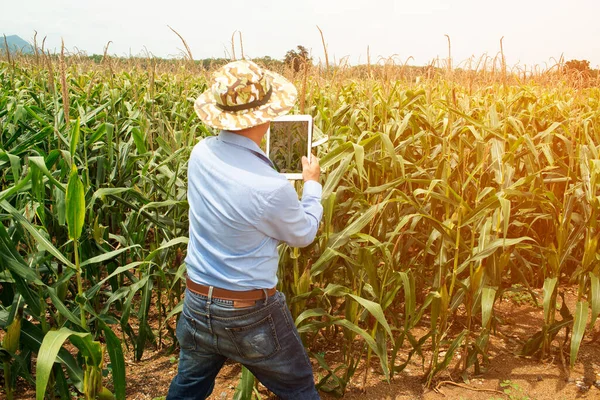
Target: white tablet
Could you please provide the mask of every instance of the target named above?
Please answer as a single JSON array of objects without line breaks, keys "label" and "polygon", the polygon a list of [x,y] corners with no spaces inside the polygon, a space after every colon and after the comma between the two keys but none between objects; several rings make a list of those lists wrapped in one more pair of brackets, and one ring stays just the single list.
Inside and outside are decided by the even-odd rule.
[{"label": "white tablet", "polygon": [[310,162],[311,154],[313,121],[311,115],[286,115],[271,121],[267,134],[266,147],[266,153],[275,166],[276,170],[282,174],[289,180],[302,180],[302,165],[301,160],[302,156],[307,156]]}]

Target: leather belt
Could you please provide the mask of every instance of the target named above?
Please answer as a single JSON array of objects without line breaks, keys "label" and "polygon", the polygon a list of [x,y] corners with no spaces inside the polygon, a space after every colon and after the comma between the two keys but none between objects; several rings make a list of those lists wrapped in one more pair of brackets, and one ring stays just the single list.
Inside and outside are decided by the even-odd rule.
[{"label": "leather belt", "polygon": [[[265,291],[268,298],[276,293],[276,288],[264,289],[256,289],[244,291],[233,291],[215,287],[213,287],[212,294],[212,298],[216,298],[224,300],[230,300],[234,301],[234,307],[238,308],[241,307],[247,307],[253,305],[255,301],[265,299]],[[186,285],[188,289],[198,294],[208,297],[210,287],[194,282],[188,277],[186,277]]]}]

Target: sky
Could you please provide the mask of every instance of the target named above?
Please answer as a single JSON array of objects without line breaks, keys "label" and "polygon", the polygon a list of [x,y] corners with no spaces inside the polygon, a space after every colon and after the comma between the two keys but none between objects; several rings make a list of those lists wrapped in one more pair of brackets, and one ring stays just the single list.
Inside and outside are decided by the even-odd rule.
[{"label": "sky", "polygon": [[[456,67],[474,65],[487,56],[494,58],[499,54],[501,37],[507,64],[548,69],[560,59],[587,59],[592,68],[600,68],[600,0],[511,0],[497,1],[475,0],[419,0],[403,1],[381,0],[255,0],[251,1],[233,0],[158,1],[154,0],[104,0],[99,2],[56,0],[23,0],[3,2],[0,17],[0,34],[17,35],[31,42],[36,30],[39,41],[46,36],[46,48],[60,50],[61,38],[69,51],[84,51],[88,54],[101,54],[110,40],[109,54],[121,56],[136,55],[148,52],[158,57],[181,57],[183,47],[180,40],[168,27],[173,28],[185,38],[195,59],[215,57],[231,57],[231,37],[237,30],[242,33],[245,58],[268,56],[282,60],[287,51],[301,44],[309,50],[314,60],[325,62],[325,53],[317,26],[322,30],[331,62],[366,63],[368,48],[372,64],[388,59],[411,65],[425,65],[437,59],[445,60],[448,56],[448,35],[451,41],[452,64]],[[239,36],[236,32],[236,56],[240,58]]]}]

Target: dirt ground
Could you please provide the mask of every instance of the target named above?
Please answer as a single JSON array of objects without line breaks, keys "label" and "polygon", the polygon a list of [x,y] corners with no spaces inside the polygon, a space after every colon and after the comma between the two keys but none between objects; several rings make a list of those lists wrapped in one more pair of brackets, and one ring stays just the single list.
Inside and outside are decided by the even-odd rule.
[{"label": "dirt ground", "polygon": [[[479,377],[470,375],[467,383],[459,376],[451,376],[449,372],[443,373],[430,389],[426,388],[423,381],[423,367],[420,360],[414,359],[404,371],[394,377],[391,383],[387,383],[379,371],[376,359],[372,364],[366,386],[362,386],[365,365],[359,367],[343,398],[350,400],[364,399],[378,400],[422,399],[426,400],[457,399],[471,399],[475,400],[508,399],[514,400],[537,399],[565,400],[570,399],[600,399],[600,344],[598,332],[588,332],[581,346],[578,361],[570,374],[564,369],[557,352],[543,361],[517,356],[523,342],[537,331],[543,320],[542,310],[530,304],[516,304],[508,298],[496,306],[496,312],[507,322],[498,328],[497,332],[490,340],[489,351],[490,363]],[[164,396],[170,382],[177,370],[176,356],[149,352],[140,363],[129,363],[129,376],[128,399],[137,400],[155,399]],[[232,399],[241,370],[240,365],[232,364],[225,366],[217,378],[211,399]],[[315,362],[313,366],[316,380],[323,374]],[[263,388],[261,392],[263,399],[276,399]],[[335,359],[335,349],[329,355],[326,350],[326,359]],[[336,399],[332,395],[321,393],[322,399]],[[568,364],[568,353],[564,357]],[[567,295],[568,304],[572,299]]]},{"label": "dirt ground", "polygon": [[[471,369],[466,381],[459,373],[451,375],[454,365],[440,375],[430,388],[426,388],[423,381],[424,369],[420,359],[415,357],[401,373],[396,374],[389,384],[381,375],[377,359],[372,362],[366,383],[363,388],[364,364],[359,366],[343,397],[346,400],[364,399],[379,400],[422,399],[426,400],[459,399],[487,400],[504,399],[518,400],[537,399],[565,400],[570,399],[600,399],[600,333],[597,328],[587,332],[581,345],[578,361],[570,373],[563,366],[557,349],[543,361],[522,357],[517,355],[526,339],[532,336],[542,326],[543,310],[522,299],[506,298],[495,305],[495,311],[503,322],[491,337],[488,349],[490,362],[479,376],[474,376]],[[165,396],[170,382],[177,372],[177,352],[169,353],[166,346],[160,350],[148,348],[140,362],[134,362],[132,350],[126,354],[127,380],[127,400],[158,400]],[[241,371],[241,366],[227,363],[218,376],[211,399],[232,399]],[[334,363],[340,352],[333,345],[324,349],[325,359],[330,363]],[[21,386],[18,390],[17,399],[35,398],[34,388],[25,388]],[[575,296],[574,291],[567,291],[566,297],[570,310],[574,310]],[[264,387],[258,386],[262,399],[276,399]],[[323,371],[314,360],[315,381],[323,375]],[[321,393],[322,399],[336,399],[332,394]],[[565,340],[562,332],[552,344]],[[568,363],[568,348],[565,348],[564,361]],[[406,354],[400,354],[401,361],[405,360]],[[0,391],[0,399],[5,394]]]}]

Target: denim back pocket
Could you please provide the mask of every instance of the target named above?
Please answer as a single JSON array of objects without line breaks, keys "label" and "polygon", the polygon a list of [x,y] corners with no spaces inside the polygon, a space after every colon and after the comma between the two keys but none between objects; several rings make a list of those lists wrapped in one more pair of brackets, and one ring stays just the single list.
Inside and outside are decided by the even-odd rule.
[{"label": "denim back pocket", "polygon": [[277,352],[280,348],[272,316],[269,314],[264,318],[252,324],[244,326],[226,329],[240,356],[247,360],[252,360],[256,361],[262,359],[268,358]]}]

